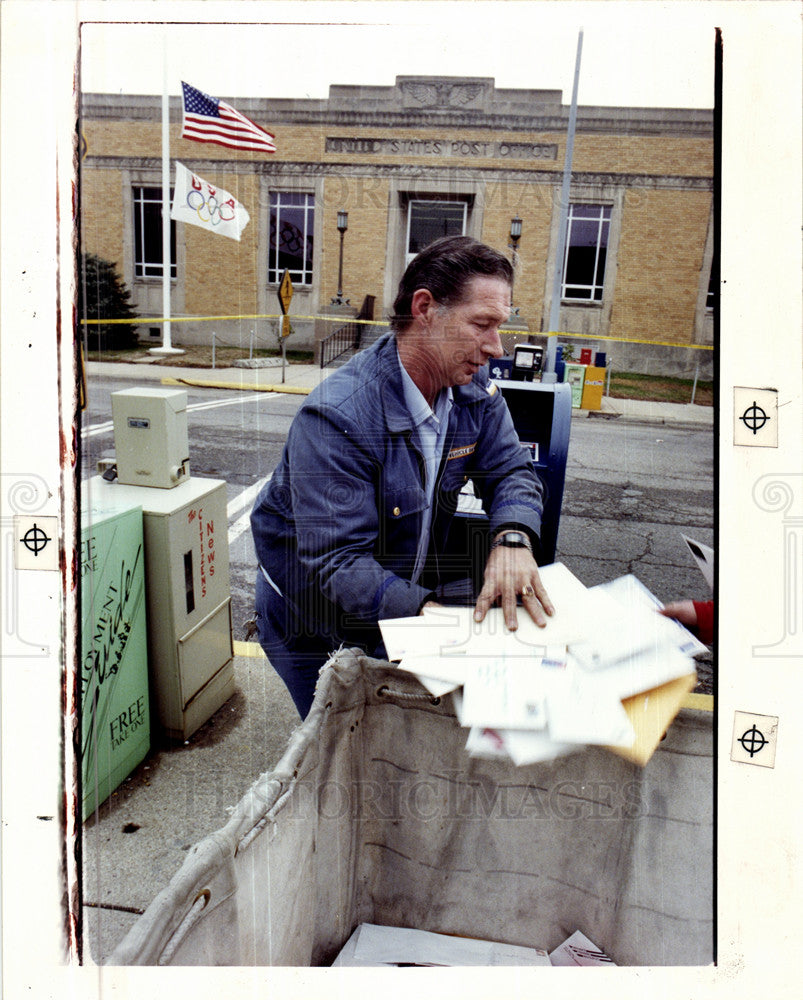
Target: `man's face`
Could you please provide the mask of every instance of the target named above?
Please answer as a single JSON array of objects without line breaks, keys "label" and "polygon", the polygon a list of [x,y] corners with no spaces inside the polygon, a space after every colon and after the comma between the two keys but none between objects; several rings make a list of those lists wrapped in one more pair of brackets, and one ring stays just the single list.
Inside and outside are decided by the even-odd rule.
[{"label": "man's face", "polygon": [[431,360],[442,386],[468,385],[475,373],[492,358],[502,357],[504,353],[498,329],[510,317],[511,287],[503,278],[476,275],[466,286],[463,300],[451,307],[436,306],[431,315],[427,346],[432,354]]}]

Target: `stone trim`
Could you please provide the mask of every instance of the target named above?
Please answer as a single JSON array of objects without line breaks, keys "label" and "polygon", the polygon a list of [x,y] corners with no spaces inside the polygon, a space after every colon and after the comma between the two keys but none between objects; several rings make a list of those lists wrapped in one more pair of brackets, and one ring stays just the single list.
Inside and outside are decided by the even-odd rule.
[{"label": "stone trim", "polygon": [[[254,162],[234,160],[182,160],[189,169],[201,174],[205,171],[217,171],[233,174],[256,174],[273,177],[290,176],[305,176],[310,178],[332,174],[356,177],[372,176],[414,178],[448,178],[458,181],[469,182],[503,180],[509,182],[561,185],[562,171],[528,170],[517,168],[476,167],[472,168],[441,165],[361,163],[268,161]],[[624,173],[572,172],[572,185],[606,185],[662,189],[684,189],[713,191],[713,177],[686,175],[659,175]],[[156,170],[161,168],[161,159],[155,157],[101,156],[89,155],[81,164],[83,169],[137,170]]]},{"label": "stone trim", "polygon": [[[513,132],[541,132],[565,134],[568,127],[569,112],[555,116],[487,114],[467,111],[462,113],[432,111],[420,112],[413,110],[407,113],[338,112],[296,113],[286,111],[278,113],[269,109],[248,109],[241,100],[239,109],[252,118],[267,121],[273,131],[284,125],[301,125],[319,128],[365,127],[401,129],[443,127],[483,130],[507,130]],[[613,109],[599,109],[600,116],[585,114],[578,108],[577,134],[610,134],[630,136],[669,136],[713,139],[713,115],[706,111],[707,119],[634,120],[631,113],[616,117],[609,113],[603,116],[602,111],[609,112]],[[132,113],[122,109],[82,109],[82,120],[146,121],[154,123],[160,120],[155,112]],[[180,122],[181,108],[171,104],[170,114],[172,123]]]},{"label": "stone trim", "polygon": [[[368,86],[330,85],[328,99],[289,99],[219,96],[231,101],[241,112],[273,129],[285,125],[379,127],[383,128],[440,127],[566,132],[570,110],[560,90],[496,89],[493,77],[398,77],[394,86]],[[577,114],[577,130],[582,133],[613,133],[621,135],[694,136],[713,137],[713,111],[708,109],[636,108],[581,106]],[[88,120],[161,121],[161,98],[157,96],[86,93],[81,96],[80,117]],[[181,120],[181,99],[177,95],[168,99],[172,121]]]}]

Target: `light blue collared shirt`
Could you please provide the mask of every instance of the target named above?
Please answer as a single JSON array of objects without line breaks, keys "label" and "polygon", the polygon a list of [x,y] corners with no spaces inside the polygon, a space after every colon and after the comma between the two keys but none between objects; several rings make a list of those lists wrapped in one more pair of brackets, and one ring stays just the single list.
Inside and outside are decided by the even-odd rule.
[{"label": "light blue collared shirt", "polygon": [[422,570],[426,557],[431,524],[435,482],[443,451],[448,425],[448,419],[453,403],[452,389],[448,387],[440,391],[435,401],[434,409],[430,407],[399,358],[405,403],[418,433],[418,443],[425,461],[425,487],[427,504],[423,514],[421,535],[419,541],[412,581],[416,582]]}]

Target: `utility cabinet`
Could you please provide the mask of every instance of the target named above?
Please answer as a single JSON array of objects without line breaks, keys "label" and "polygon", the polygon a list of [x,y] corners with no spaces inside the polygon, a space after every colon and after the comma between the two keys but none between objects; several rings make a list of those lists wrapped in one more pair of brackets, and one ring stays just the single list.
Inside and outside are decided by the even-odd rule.
[{"label": "utility cabinet", "polygon": [[118,482],[122,484],[169,489],[188,479],[190,474],[188,441],[187,390],[158,387],[138,387],[112,393],[111,397]]},{"label": "utility cabinet", "polygon": [[226,487],[223,481],[194,477],[170,489],[141,487],[105,482],[100,476],[90,480],[90,489],[99,493],[103,491],[118,503],[138,503],[142,506],[144,538],[148,625],[148,650],[151,678],[151,691],[161,728],[170,740],[187,740],[234,692],[234,685]]}]

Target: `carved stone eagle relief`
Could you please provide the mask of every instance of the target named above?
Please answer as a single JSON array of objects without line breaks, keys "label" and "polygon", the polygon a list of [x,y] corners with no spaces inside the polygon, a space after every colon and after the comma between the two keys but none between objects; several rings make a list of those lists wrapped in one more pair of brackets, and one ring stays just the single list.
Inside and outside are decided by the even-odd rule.
[{"label": "carved stone eagle relief", "polygon": [[426,82],[407,82],[402,85],[404,92],[423,106],[432,108],[441,107],[446,108],[463,106],[474,100],[483,91],[483,85],[478,83],[456,83],[435,80]]}]

